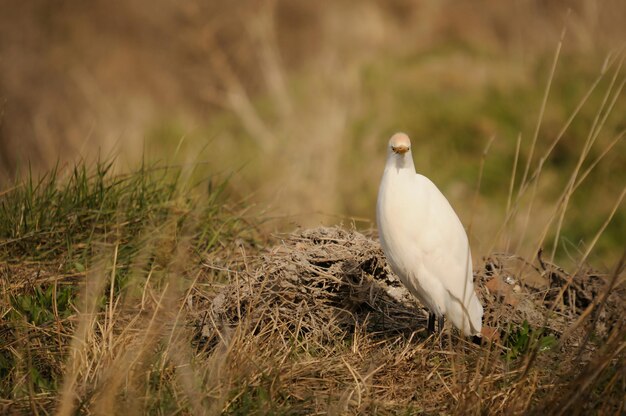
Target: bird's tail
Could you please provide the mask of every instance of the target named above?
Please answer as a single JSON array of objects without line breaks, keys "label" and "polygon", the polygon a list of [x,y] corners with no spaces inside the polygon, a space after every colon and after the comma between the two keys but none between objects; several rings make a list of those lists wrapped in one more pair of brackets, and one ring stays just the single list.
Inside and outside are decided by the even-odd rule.
[{"label": "bird's tail", "polygon": [[472,293],[468,310],[469,323],[471,324],[471,334],[465,334],[468,335],[480,335],[481,333],[482,326],[483,308],[475,293]]},{"label": "bird's tail", "polygon": [[483,308],[474,292],[472,293],[468,302],[465,304],[455,297],[451,295],[451,301],[448,305],[446,315],[458,329],[460,329],[466,336],[481,335],[482,324]]}]

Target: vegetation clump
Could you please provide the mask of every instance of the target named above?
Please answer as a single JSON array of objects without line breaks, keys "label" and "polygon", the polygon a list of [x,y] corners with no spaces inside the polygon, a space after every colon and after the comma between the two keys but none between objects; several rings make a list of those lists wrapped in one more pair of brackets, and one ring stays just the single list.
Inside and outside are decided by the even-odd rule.
[{"label": "vegetation clump", "polygon": [[391,273],[373,234],[340,227],[307,229],[268,237],[236,205],[229,204],[221,186],[207,194],[185,186],[177,169],[146,169],[119,177],[100,166],[93,172],[80,165],[63,181],[53,174],[40,181],[21,182],[0,197],[1,252],[0,405],[3,413],[94,413],[105,412],[209,414],[291,413],[506,412],[510,413],[575,411],[621,412],[624,359],[624,284],[619,279],[621,268],[606,276],[588,269],[572,275],[540,258],[530,263],[514,255],[495,254],[481,261],[474,274],[485,309],[485,326],[492,330],[478,346],[448,327],[441,337],[426,334],[425,313]]}]

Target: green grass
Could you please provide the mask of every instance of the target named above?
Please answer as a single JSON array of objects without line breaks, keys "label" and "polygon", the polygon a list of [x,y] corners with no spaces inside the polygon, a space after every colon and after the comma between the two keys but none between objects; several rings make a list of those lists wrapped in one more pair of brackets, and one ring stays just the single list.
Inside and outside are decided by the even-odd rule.
[{"label": "green grass", "polygon": [[40,178],[28,177],[0,195],[0,259],[2,263],[3,299],[1,303],[0,396],[17,400],[25,394],[55,394],[63,375],[62,363],[66,357],[70,333],[75,330],[76,314],[81,308],[81,290],[88,275],[102,266],[103,254],[115,250],[113,291],[104,290],[97,295],[96,310],[101,309],[123,295],[128,297],[145,283],[136,281],[141,274],[135,269],[152,270],[156,276],[163,272],[182,240],[189,239],[192,254],[190,266],[197,264],[211,254],[223,250],[230,240],[251,241],[250,227],[238,216],[231,213],[223,195],[226,183],[220,182],[207,193],[205,189],[190,190],[181,180],[181,170],[176,168],[144,167],[133,173],[122,175],[111,175],[112,162],[103,162],[90,167],[80,163],[69,171],[55,170]]},{"label": "green grass", "polygon": [[[223,211],[222,195],[226,182],[210,185],[207,193],[200,196],[200,203],[196,199],[199,192],[188,192],[189,186],[180,183],[181,169],[175,168],[143,167],[138,172],[122,175],[111,175],[112,162],[97,163],[92,169],[81,163],[68,172],[63,172],[67,177],[60,179],[57,169],[38,179],[31,177],[22,182],[17,182],[14,187],[5,193],[0,201],[0,257],[14,263],[24,258],[37,261],[61,260],[67,269],[82,272],[90,265],[85,263],[92,258],[98,243],[114,242],[119,245],[121,258],[130,259],[144,242],[146,228],[154,228],[154,232],[165,227],[174,219],[176,228],[183,228],[192,215],[196,219],[203,218],[202,226],[196,230],[195,247],[199,254],[211,250],[224,232],[237,227],[239,220],[234,218],[226,227],[214,218]],[[203,181],[202,185],[207,186],[208,181]]]},{"label": "green grass", "polygon": [[514,360],[527,355],[535,349],[539,352],[546,351],[556,346],[557,342],[555,337],[551,335],[544,335],[546,328],[532,328],[528,321],[524,321],[521,325],[510,325],[507,335],[504,341],[504,345],[506,349],[505,359],[510,360]]}]

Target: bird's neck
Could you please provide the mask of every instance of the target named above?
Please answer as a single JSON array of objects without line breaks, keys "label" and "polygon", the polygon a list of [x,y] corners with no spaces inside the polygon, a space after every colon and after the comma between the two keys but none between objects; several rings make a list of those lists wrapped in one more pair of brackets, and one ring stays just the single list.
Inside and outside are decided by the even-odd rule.
[{"label": "bird's neck", "polygon": [[416,173],[414,163],[412,157],[410,153],[406,153],[402,155],[390,154],[388,157],[385,169],[384,175],[389,176],[413,177]]}]

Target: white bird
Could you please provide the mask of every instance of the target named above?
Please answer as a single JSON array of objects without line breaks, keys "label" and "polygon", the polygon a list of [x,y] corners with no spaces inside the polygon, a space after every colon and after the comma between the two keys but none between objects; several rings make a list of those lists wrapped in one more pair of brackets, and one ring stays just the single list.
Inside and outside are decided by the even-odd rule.
[{"label": "white bird", "polygon": [[377,206],[377,224],[382,248],[392,269],[411,293],[429,309],[428,330],[434,332],[434,317],[438,318],[440,332],[442,329],[444,315],[466,336],[481,335],[483,308],[474,292],[471,254],[467,235],[457,215],[445,197],[428,177],[416,173],[411,151],[410,137],[403,133],[396,133],[390,139],[387,154],[387,159],[378,195]]}]

